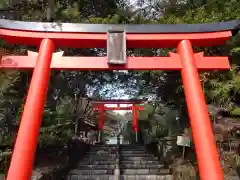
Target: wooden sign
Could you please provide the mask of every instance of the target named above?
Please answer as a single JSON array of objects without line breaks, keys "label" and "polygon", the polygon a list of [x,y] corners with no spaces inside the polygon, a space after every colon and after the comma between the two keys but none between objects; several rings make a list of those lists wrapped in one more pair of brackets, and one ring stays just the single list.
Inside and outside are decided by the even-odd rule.
[{"label": "wooden sign", "polygon": [[177,136],[177,144],[178,146],[191,147],[191,141],[189,137],[183,136]]}]

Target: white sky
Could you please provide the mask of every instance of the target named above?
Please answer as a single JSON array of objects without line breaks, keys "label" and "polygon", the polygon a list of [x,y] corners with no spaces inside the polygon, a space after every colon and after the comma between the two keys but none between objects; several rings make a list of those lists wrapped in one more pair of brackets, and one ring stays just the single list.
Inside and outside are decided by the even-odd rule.
[{"label": "white sky", "polygon": [[[123,115],[130,110],[115,110],[112,112],[118,113],[122,115]],[[106,107],[117,107],[117,104],[105,104]],[[120,104],[120,107],[126,107],[133,106],[131,104]],[[128,98],[126,95],[126,98],[121,98],[123,99],[127,99]]]}]

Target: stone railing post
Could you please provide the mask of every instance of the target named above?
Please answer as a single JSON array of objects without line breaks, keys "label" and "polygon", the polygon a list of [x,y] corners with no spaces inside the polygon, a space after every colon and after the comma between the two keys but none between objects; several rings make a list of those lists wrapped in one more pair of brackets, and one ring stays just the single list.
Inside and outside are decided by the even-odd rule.
[{"label": "stone railing post", "polygon": [[120,145],[118,143],[116,146],[116,152],[115,150],[116,156],[116,164],[114,172],[114,180],[120,180],[120,172],[119,163],[120,159],[119,161],[120,157],[120,151],[119,153],[120,149]]}]

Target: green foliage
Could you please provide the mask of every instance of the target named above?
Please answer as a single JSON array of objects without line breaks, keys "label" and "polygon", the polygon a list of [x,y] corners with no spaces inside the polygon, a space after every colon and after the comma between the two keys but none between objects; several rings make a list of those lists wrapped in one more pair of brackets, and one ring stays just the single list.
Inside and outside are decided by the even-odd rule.
[{"label": "green foliage", "polygon": [[149,104],[147,104],[144,106],[144,110],[139,112],[139,120],[150,120],[153,115],[155,112],[156,108],[153,106]]},{"label": "green foliage", "polygon": [[236,47],[232,49],[232,52],[240,52],[240,47]]},{"label": "green foliage", "polygon": [[1,152],[0,150],[0,174],[5,173],[7,172],[9,165],[11,157],[11,153],[12,154],[10,150],[9,151]]},{"label": "green foliage", "polygon": [[66,145],[68,140],[74,135],[74,132],[72,126],[74,126],[70,123],[65,123],[67,124],[59,124],[45,127],[41,128],[40,132],[39,143],[39,148],[56,147],[62,146]]},{"label": "green foliage", "polygon": [[[149,72],[144,71],[139,72],[141,79],[139,80],[140,92],[139,90],[141,96],[145,96],[153,93],[158,99],[161,99],[161,103],[175,112],[175,113],[160,111],[160,115],[158,115],[158,109],[154,112],[155,116],[148,118],[149,114],[144,111],[140,114],[142,118],[152,121],[152,136],[156,138],[161,136],[161,132],[165,132],[164,136],[165,136],[172,131],[176,133],[182,130],[184,127],[189,126],[185,99],[183,92],[183,88],[180,74],[177,72],[171,72],[153,71]],[[178,7],[174,6],[169,8],[168,7],[164,8],[165,14],[156,19],[155,17],[154,23],[170,24],[187,23],[191,24],[194,23],[208,23],[232,20],[235,19],[239,19],[240,15],[240,8],[239,10],[240,3],[237,1],[206,1],[195,4],[185,4]],[[230,111],[232,115],[237,114],[235,108],[239,106],[240,98],[240,85],[239,58],[232,57],[232,70],[223,72],[219,71],[209,72],[202,72],[200,76],[208,104],[224,107]],[[206,55],[215,56],[221,56],[226,55],[230,52],[234,53],[239,52],[240,42],[240,38],[239,35],[230,39],[224,47],[196,48],[196,52],[203,51]],[[169,51],[173,52],[176,50],[164,49],[157,55],[167,55]],[[177,113],[179,118],[178,123],[171,121],[171,116]],[[150,6],[151,2],[146,0],[145,6]],[[148,54],[148,51],[143,50],[142,54]],[[142,20],[146,17],[141,16]],[[170,121],[165,121],[166,119],[170,119]],[[162,131],[161,129],[166,129]]]},{"label": "green foliage", "polygon": [[230,112],[232,116],[240,117],[240,107],[235,107],[237,108],[232,108],[234,109]]}]

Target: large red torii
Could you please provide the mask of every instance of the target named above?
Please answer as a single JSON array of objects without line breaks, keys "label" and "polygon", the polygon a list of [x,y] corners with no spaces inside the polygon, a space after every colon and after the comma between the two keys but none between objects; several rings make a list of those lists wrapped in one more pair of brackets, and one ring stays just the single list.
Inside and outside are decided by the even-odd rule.
[{"label": "large red torii", "polygon": [[[140,100],[132,99],[128,100],[124,99],[113,99],[111,100],[93,100],[91,101],[94,109],[99,111],[100,114],[98,124],[99,136],[99,140],[97,141],[101,142],[101,136],[104,124],[104,115],[105,111],[112,110],[132,110],[132,129],[136,136],[136,143],[138,140],[138,133],[139,129],[137,116],[137,112],[143,110],[144,110],[144,106],[137,106],[137,104],[140,104],[144,102],[144,100]],[[128,107],[123,107],[119,106],[122,104],[126,104],[131,105],[131,107],[127,106]],[[117,107],[107,107],[104,105],[117,105]]]},{"label": "large red torii", "polygon": [[[0,20],[0,37],[6,42],[10,44],[21,44],[40,47],[38,53],[30,53],[26,56],[2,56],[1,61],[0,68],[21,69],[34,69],[32,78],[22,116],[17,138],[8,173],[7,180],[28,180],[31,176],[39,132],[49,79],[51,69],[72,70],[179,70],[181,73],[186,99],[196,152],[200,176],[202,180],[224,180],[212,130],[207,108],[198,73],[198,70],[203,70],[230,69],[228,57],[206,57],[201,53],[193,53],[193,46],[212,46],[221,45],[232,36],[232,32],[239,30],[240,20],[209,24],[190,24],[164,25],[158,24],[136,25],[79,24],[63,23],[19,22],[21,21]],[[107,48],[107,57],[65,57],[60,53],[54,54],[55,47],[90,48]],[[168,57],[126,57],[126,48],[174,48],[177,47],[177,53],[170,53]]]}]

